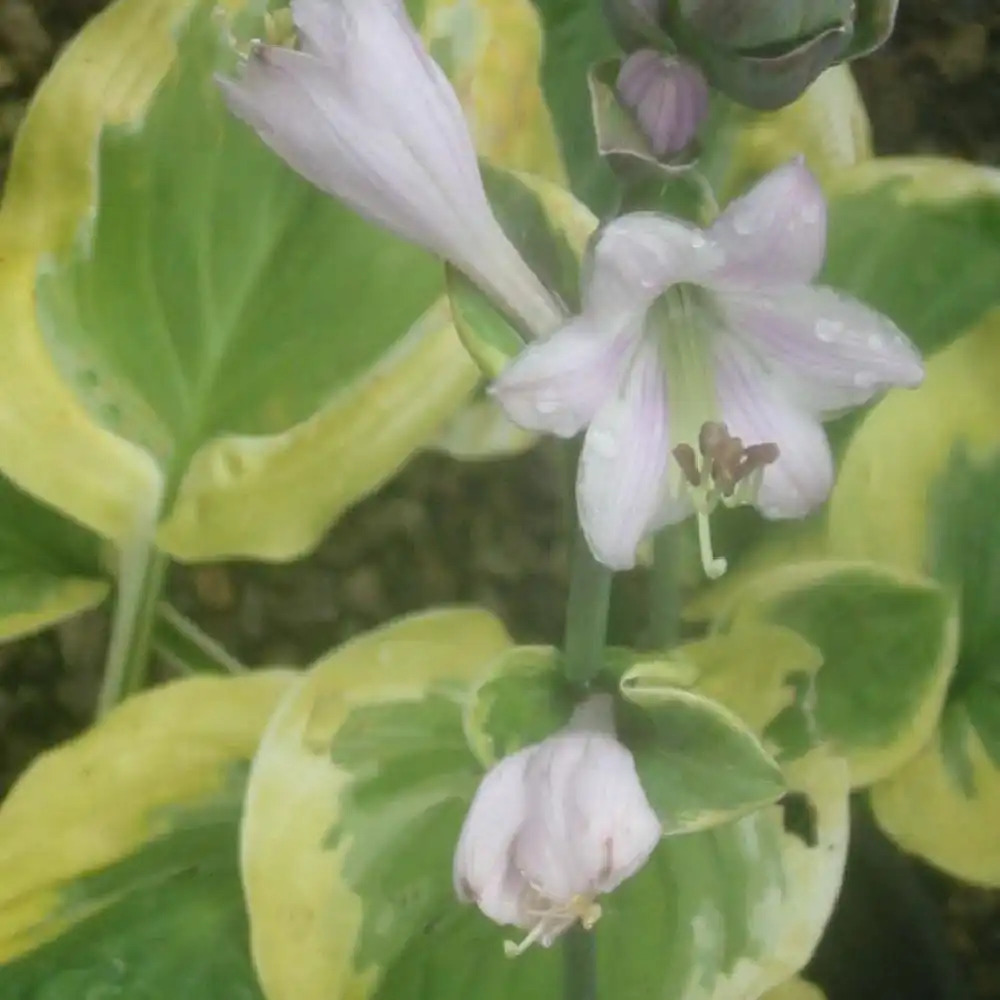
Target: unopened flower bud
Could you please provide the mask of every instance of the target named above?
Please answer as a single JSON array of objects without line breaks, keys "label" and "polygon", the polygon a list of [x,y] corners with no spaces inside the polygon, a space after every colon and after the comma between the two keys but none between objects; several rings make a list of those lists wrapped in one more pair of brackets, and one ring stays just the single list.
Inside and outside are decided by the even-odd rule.
[{"label": "unopened flower bud", "polygon": [[286,40],[292,26],[300,44],[297,50],[273,44],[255,45],[235,79],[218,80],[229,109],[248,124],[289,166],[321,190],[336,197],[371,222],[451,262],[507,308],[535,336],[550,332],[563,318],[562,309],[505,234],[488,201],[477,164],[477,155],[457,96],[444,73],[428,53],[401,0],[291,0],[291,24],[278,27],[278,36]]},{"label": "unopened flower bud", "polygon": [[625,58],[618,76],[617,87],[620,100],[632,113],[657,157],[665,157],[679,152],[690,144],[709,108],[708,84],[697,66],[679,59],[665,56],[651,49],[642,49]]},{"label": "unopened flower bud", "polygon": [[460,900],[473,902],[496,923],[518,926],[529,932],[519,945],[508,943],[508,954],[518,954],[535,942],[548,946],[577,920],[590,928],[602,912],[595,897],[612,890],[642,867],[660,839],[662,828],[641,787],[632,755],[613,735],[610,698],[600,695],[583,704],[565,729],[498,762],[484,777],[465,820],[454,858],[454,883]]}]

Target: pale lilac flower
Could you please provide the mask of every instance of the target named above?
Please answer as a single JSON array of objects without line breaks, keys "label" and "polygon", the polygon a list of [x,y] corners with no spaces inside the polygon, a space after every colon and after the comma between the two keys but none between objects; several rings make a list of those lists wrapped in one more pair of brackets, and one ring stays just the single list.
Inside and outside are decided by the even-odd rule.
[{"label": "pale lilac flower", "polygon": [[517,955],[536,941],[546,947],[578,920],[590,928],[602,914],[596,896],[611,891],[642,867],[661,838],[661,824],[645,798],[631,753],[614,738],[610,696],[600,695],[581,705],[565,729],[500,761],[484,776],[464,822],[454,858],[454,882],[457,895],[465,902],[475,902],[484,914],[499,924],[517,926],[529,932],[521,944],[506,943],[507,954]]},{"label": "pale lilac flower", "polygon": [[629,55],[622,64],[617,81],[617,89],[621,101],[634,115],[656,156],[665,157],[681,152],[693,139],[709,108],[709,91],[707,82],[697,66],[675,57],[669,57],[650,49],[643,49]]},{"label": "pale lilac flower", "polygon": [[581,523],[596,558],[613,569],[631,568],[641,538],[692,513],[698,514],[703,560],[709,575],[720,575],[726,565],[711,552],[707,517],[717,503],[753,503],[768,518],[804,517],[829,495],[834,467],[821,419],[866,402],[889,386],[918,386],[924,373],[918,352],[890,320],[842,293],[809,284],[819,272],[825,251],[826,205],[817,183],[800,160],[769,174],[706,230],[652,212],[627,215],[610,222],[598,235],[584,272],[583,311],[546,340],[529,346],[494,383],[493,392],[515,424],[569,438],[586,428],[576,489]]},{"label": "pale lilac flower", "polygon": [[300,49],[255,44],[238,80],[219,80],[230,109],[254,128],[262,140],[302,176],[370,220],[453,263],[514,312],[534,335],[550,332],[564,318],[561,309],[504,234],[486,199],[473,145],[457,96],[442,71],[427,53],[400,0],[292,0],[292,14],[299,37]]}]

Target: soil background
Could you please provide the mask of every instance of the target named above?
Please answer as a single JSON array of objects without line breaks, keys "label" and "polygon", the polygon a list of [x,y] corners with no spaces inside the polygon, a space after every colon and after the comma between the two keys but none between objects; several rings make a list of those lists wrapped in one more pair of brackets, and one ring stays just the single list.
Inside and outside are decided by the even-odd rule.
[{"label": "soil background", "polygon": [[[343,518],[312,557],[292,565],[230,564],[174,570],[169,589],[176,604],[246,663],[303,664],[346,637],[401,613],[440,603],[477,602],[498,611],[522,641],[558,641],[567,564],[565,545],[559,540],[560,500],[552,454],[541,448],[518,458],[470,466],[431,453],[417,457],[394,481]],[[897,30],[889,46],[853,66],[869,107],[878,153],[934,153],[1000,166],[1000,0],[902,0]],[[0,647],[0,795],[38,752],[81,730],[92,716],[107,627],[103,614],[94,612],[44,634]],[[0,0],[0,172],[5,167],[11,140],[33,90],[62,45],[105,3],[100,0]],[[997,894],[963,887],[921,869],[920,873],[947,918],[951,942],[974,994],[980,1000],[1000,1000],[1000,905]],[[619,601],[615,614],[627,618],[637,613],[636,591]]]}]

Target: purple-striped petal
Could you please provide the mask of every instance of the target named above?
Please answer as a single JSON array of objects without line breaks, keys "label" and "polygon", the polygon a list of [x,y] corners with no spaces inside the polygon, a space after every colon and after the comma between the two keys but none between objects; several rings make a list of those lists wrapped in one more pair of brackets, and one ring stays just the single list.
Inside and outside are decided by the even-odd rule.
[{"label": "purple-striped petal", "polygon": [[581,455],[577,484],[577,497],[581,526],[593,553],[600,562],[617,571],[634,566],[637,546],[657,522],[666,486],[670,449],[665,382],[655,343],[644,342],[634,357],[630,369],[615,395],[597,412],[586,434]]},{"label": "purple-striped petal", "polygon": [[707,232],[709,237],[725,251],[726,259],[716,278],[717,282],[756,285],[807,283],[815,278],[823,263],[826,241],[826,203],[818,182],[800,158],[771,172],[746,194],[729,205]]},{"label": "purple-striped petal", "polygon": [[640,212],[617,217],[603,228],[585,262],[584,285],[584,311],[645,309],[670,286],[683,282],[698,282],[709,278],[724,259],[719,249],[695,226],[669,216],[648,212]]},{"label": "purple-striped petal", "polygon": [[631,753],[611,734],[565,730],[541,742],[526,769],[527,806],[525,818],[514,845],[514,865],[543,896],[566,907],[577,896],[590,896],[610,891],[641,868],[660,839],[661,827],[642,790]]},{"label": "purple-striped petal", "polygon": [[[319,58],[332,59],[343,58],[348,32],[345,22],[347,9],[330,0],[292,0],[291,5],[292,18],[295,25],[299,48],[304,52]],[[389,0],[391,4],[397,0]]]},{"label": "purple-striped petal", "polygon": [[854,299],[829,288],[804,286],[723,293],[717,295],[729,332],[764,361],[780,383],[784,394],[807,411],[824,417],[864,403],[892,386],[914,387],[922,383],[924,371],[919,352],[891,320]]},{"label": "purple-striped petal", "polygon": [[453,883],[457,897],[464,902],[475,902],[486,915],[499,924],[517,925],[525,922],[523,897],[528,889],[524,879],[511,865],[511,855],[515,839],[527,813],[526,769],[538,746],[529,746],[501,760],[490,769],[482,780],[466,816],[455,851],[453,866]]},{"label": "purple-striped petal", "polygon": [[578,433],[614,393],[621,378],[623,366],[641,334],[641,327],[633,315],[610,317],[606,320],[585,314],[572,320],[547,339],[530,344],[495,380],[489,390],[512,421],[525,429],[546,432],[566,439]]},{"label": "purple-striped petal", "polygon": [[774,519],[801,518],[813,511],[827,499],[833,484],[834,470],[833,459],[825,433],[817,418],[788,399],[758,361],[733,339],[720,338],[716,344],[717,386],[721,418],[732,436],[741,438],[745,446],[766,443],[775,443],[779,450],[779,458],[764,470],[762,483],[754,504],[765,517]]}]

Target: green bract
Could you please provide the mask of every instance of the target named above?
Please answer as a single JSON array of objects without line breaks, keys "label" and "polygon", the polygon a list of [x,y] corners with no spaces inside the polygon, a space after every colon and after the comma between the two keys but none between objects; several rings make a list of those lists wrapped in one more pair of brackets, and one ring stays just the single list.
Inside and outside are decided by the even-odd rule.
[{"label": "green bract", "polygon": [[756,0],[604,0],[610,23],[625,49],[662,48],[679,51],[699,63],[713,84],[736,101],[754,108],[771,109],[792,103],[829,64],[868,53],[882,44],[891,33],[898,0]]},{"label": "green bract", "polygon": [[662,5],[664,26],[678,48],[699,63],[712,83],[735,100],[751,107],[768,110],[792,103],[825,69],[844,55],[851,37],[854,3],[848,0],[670,0]]}]

